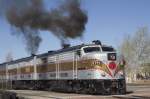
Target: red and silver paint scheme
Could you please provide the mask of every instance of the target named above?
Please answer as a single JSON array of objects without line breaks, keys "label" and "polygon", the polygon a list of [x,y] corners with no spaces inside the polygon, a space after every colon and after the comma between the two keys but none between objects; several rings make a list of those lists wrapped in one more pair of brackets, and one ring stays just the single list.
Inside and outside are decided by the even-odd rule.
[{"label": "red and silver paint scheme", "polygon": [[25,85],[27,89],[28,88],[39,89],[43,88],[56,89],[71,90],[76,92],[81,91],[85,91],[86,93],[87,89],[89,93],[110,94],[124,94],[126,91],[125,82],[125,78],[124,69],[125,61],[117,61],[120,59],[117,59],[117,54],[113,47],[104,45],[102,45],[100,41],[93,41],[93,44],[82,44],[80,45],[54,51],[50,51],[50,52],[38,55],[28,57],[0,64],[0,79],[5,79],[13,81],[13,86],[19,88],[24,88]]}]

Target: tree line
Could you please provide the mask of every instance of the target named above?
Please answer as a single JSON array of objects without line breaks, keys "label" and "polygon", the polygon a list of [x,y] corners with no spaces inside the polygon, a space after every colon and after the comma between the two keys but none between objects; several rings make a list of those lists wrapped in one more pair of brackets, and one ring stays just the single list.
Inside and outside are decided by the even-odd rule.
[{"label": "tree line", "polygon": [[131,76],[135,76],[136,79],[150,79],[150,33],[147,27],[142,27],[138,29],[133,35],[129,35],[125,36],[121,43],[119,48],[120,52],[124,57],[126,61],[126,74],[129,75],[131,74]]}]

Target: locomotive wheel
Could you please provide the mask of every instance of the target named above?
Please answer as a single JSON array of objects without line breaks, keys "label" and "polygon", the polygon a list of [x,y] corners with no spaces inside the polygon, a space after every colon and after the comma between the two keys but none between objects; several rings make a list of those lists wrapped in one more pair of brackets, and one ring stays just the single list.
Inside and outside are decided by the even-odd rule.
[{"label": "locomotive wheel", "polygon": [[75,93],[80,93],[81,89],[81,87],[80,83],[76,83],[73,89],[74,89]]},{"label": "locomotive wheel", "polygon": [[93,83],[92,84],[91,82],[90,87],[89,93],[92,94],[96,94],[96,89]]}]

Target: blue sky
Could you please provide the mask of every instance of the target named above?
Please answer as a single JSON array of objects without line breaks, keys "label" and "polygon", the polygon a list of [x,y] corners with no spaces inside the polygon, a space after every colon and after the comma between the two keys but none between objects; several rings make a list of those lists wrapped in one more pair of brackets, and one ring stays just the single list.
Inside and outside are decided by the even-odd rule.
[{"label": "blue sky", "polygon": [[[85,10],[87,10],[88,16],[89,18],[83,38],[80,38],[73,40],[70,41],[72,45],[74,45],[82,43],[88,43],[92,41],[93,40],[101,40],[103,44],[104,43],[110,45],[111,45],[117,48],[121,43],[123,38],[128,34],[132,35],[139,27],[148,26],[146,27],[150,28],[150,0],[82,0],[82,5]],[[0,63],[5,61],[5,57],[8,52],[12,52],[13,54],[14,59],[16,59],[24,57],[29,56],[25,50],[25,46],[21,38],[17,38],[16,36],[12,36],[11,33],[9,24],[2,18],[0,18]],[[55,37],[48,32],[43,31],[41,34],[43,41],[40,46],[39,51],[38,53],[42,53],[46,52],[50,50],[58,49],[62,46],[60,46],[60,41]],[[54,7],[61,1],[59,0],[46,0],[46,6],[49,8]]]}]

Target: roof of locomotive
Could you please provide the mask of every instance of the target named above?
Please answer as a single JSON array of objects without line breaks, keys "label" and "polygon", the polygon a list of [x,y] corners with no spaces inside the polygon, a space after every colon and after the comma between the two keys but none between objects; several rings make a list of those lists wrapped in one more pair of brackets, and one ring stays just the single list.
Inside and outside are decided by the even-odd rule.
[{"label": "roof of locomotive", "polygon": [[5,63],[1,63],[0,66],[2,66],[6,65],[6,61]]},{"label": "roof of locomotive", "polygon": [[[99,45],[97,44],[80,44],[82,45],[73,46],[66,48],[58,50],[52,51],[48,51],[48,53],[44,53],[44,54],[37,55],[38,58],[45,57],[45,56],[57,54],[70,51],[76,50],[80,49],[85,46],[90,46]],[[113,46],[101,45],[103,47],[111,47]]]},{"label": "roof of locomotive", "polygon": [[37,55],[37,58],[45,57],[45,56],[59,54],[65,52],[76,50],[80,49],[82,47],[86,45],[84,44],[80,45],[79,45],[66,48],[63,48],[59,50],[52,51],[48,51],[48,53],[44,53],[44,54]]},{"label": "roof of locomotive", "polygon": [[33,56],[37,56],[37,58],[40,58],[45,57],[49,55],[52,55],[61,53],[65,52],[79,49],[84,46],[86,45],[83,44],[81,45],[79,45],[70,47],[63,49],[53,51],[49,51],[46,53],[41,54],[37,55],[32,55],[31,56],[19,59],[8,62],[1,63],[0,66],[2,66],[7,64],[10,65],[8,64],[13,64],[25,61],[29,61],[33,59],[35,57]]},{"label": "roof of locomotive", "polygon": [[[14,60],[10,62],[1,63],[0,66],[3,65],[9,64],[13,64],[25,61],[29,61],[33,59],[34,57],[35,56],[38,58],[42,58],[46,57],[50,55],[53,55],[61,53],[70,51],[77,50],[85,46],[98,45],[96,44],[80,44],[82,45],[73,46],[66,48],[58,50],[53,51],[49,51],[46,53],[41,54],[37,55],[31,55],[31,56],[19,59],[15,60]],[[107,46],[105,45],[100,45],[103,46]],[[110,45],[109,47],[111,47]]]},{"label": "roof of locomotive", "polygon": [[29,56],[31,57],[27,57],[19,59],[14,60],[9,62],[1,63],[0,66],[2,65],[6,65],[13,64],[25,61],[29,61],[29,60],[33,59],[33,56]]}]

